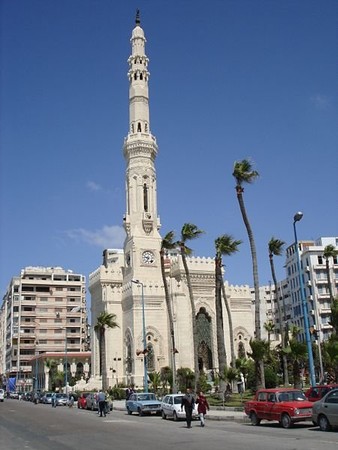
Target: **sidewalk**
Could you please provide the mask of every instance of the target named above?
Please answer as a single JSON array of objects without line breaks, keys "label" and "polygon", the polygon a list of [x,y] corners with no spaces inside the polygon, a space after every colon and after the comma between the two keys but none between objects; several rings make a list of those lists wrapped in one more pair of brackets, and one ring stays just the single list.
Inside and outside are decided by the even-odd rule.
[{"label": "sidewalk", "polygon": [[[229,421],[233,421],[243,423],[250,423],[250,420],[244,412],[239,408],[235,408],[227,407],[221,408],[211,407],[210,411],[208,411],[207,416],[207,420]],[[114,400],[113,405],[113,409],[117,411],[124,411],[126,414],[125,400]]]}]

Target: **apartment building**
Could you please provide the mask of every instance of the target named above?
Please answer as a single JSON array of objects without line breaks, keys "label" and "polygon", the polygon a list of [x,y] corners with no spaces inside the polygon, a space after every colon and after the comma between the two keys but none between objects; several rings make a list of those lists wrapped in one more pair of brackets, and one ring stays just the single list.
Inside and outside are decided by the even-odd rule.
[{"label": "apartment building", "polygon": [[88,325],[87,321],[85,276],[68,271],[60,267],[25,267],[19,276],[12,278],[3,300],[0,323],[0,339],[3,339],[2,354],[0,358],[2,375],[9,379],[15,377],[17,389],[24,390],[29,390],[33,389],[32,360],[38,355],[48,352],[83,352],[88,350]]},{"label": "apartment building", "polygon": [[[338,248],[338,237],[322,237],[314,241],[299,241],[299,249],[301,261],[301,274],[304,286],[306,300],[308,303],[310,331],[315,332],[313,336],[321,342],[327,340],[330,335],[332,328],[329,323],[331,310],[328,280],[326,266],[326,261],[323,256],[324,248],[330,244]],[[299,274],[297,266],[297,257],[294,244],[287,248],[286,255],[286,267],[292,307],[291,312],[291,322],[304,330],[304,324],[302,303],[299,279]],[[329,258],[330,279],[333,291],[333,295],[337,296],[338,278],[338,258]]]}]

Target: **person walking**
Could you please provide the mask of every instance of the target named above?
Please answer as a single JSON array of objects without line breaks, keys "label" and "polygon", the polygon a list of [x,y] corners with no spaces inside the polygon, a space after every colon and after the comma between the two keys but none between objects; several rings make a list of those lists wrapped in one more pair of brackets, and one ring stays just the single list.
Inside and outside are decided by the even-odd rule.
[{"label": "person walking", "polygon": [[200,420],[200,424],[202,428],[203,427],[205,426],[205,416],[207,412],[207,409],[209,412],[210,408],[208,402],[202,391],[200,391],[197,397],[196,402],[198,408],[198,412]]},{"label": "person walking", "polygon": [[56,395],[55,391],[52,395],[52,407],[55,408],[56,408]]},{"label": "person walking", "polygon": [[99,408],[100,416],[100,417],[105,416],[106,416],[105,407],[106,399],[105,394],[101,389],[98,394],[97,399]]},{"label": "person walking", "polygon": [[182,397],[181,406],[181,411],[184,408],[186,415],[187,428],[191,428],[192,414],[195,404],[195,400],[192,391],[191,387],[187,388],[186,394]]}]

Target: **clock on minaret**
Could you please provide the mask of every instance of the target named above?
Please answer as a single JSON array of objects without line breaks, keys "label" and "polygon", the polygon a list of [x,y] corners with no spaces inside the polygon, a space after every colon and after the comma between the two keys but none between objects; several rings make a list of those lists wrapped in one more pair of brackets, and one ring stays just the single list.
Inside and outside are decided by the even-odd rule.
[{"label": "clock on minaret", "polygon": [[155,257],[153,252],[148,250],[142,253],[142,262],[145,264],[149,265],[154,263],[155,261]]}]

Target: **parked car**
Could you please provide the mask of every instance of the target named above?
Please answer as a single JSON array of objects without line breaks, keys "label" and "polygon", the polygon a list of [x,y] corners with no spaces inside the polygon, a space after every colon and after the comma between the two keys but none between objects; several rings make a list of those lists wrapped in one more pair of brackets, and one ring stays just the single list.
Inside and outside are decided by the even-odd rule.
[{"label": "parked car", "polygon": [[[161,404],[161,410],[162,418],[164,419],[169,418],[173,418],[175,422],[180,419],[186,419],[185,409],[181,410],[181,405],[182,399],[184,395],[182,394],[169,394],[164,397]],[[198,419],[198,414],[197,407],[196,404],[192,414],[193,419]]]},{"label": "parked car", "polygon": [[56,406],[66,406],[68,403],[68,395],[60,393],[57,393],[56,396]]},{"label": "parked car", "polygon": [[[89,393],[86,398],[86,408],[90,410],[94,411],[98,410],[98,403],[96,400],[97,393]],[[113,407],[113,404],[111,400],[107,399],[106,402],[106,412],[112,411]]]},{"label": "parked car", "polygon": [[0,402],[3,402],[4,401],[5,393],[3,389],[0,389]]},{"label": "parked car", "polygon": [[322,399],[318,401],[313,404],[312,416],[312,420],[314,424],[319,426],[322,431],[329,431],[333,427],[338,427],[338,389],[333,389],[325,394]]},{"label": "parked car", "polygon": [[91,393],[87,392],[82,392],[78,398],[77,405],[79,409],[87,409],[87,396]]},{"label": "parked car", "polygon": [[13,399],[19,399],[19,393],[15,391],[11,391],[13,392],[10,392],[10,398]]},{"label": "parked car", "polygon": [[298,389],[278,388],[274,389],[262,389],[257,391],[254,400],[247,401],[244,406],[245,412],[250,418],[252,425],[259,425],[262,420],[277,421],[281,424],[283,428],[288,428],[294,423],[302,421],[312,420],[312,409],[313,403],[308,401],[302,391]]},{"label": "parked car", "polygon": [[161,415],[161,401],[157,400],[155,394],[151,393],[145,393],[132,393],[129,398],[126,402],[126,408],[129,415],[130,415],[134,412],[136,412],[141,416],[145,414],[154,414]]},{"label": "parked car", "polygon": [[305,393],[305,395],[309,401],[313,402],[317,402],[319,400],[331,390],[334,389],[338,389],[338,384],[329,384],[325,385],[320,385],[312,387],[309,388]]},{"label": "parked car", "polygon": [[40,400],[41,403],[46,404],[51,404],[52,402],[52,397],[53,393],[51,392],[47,392],[43,394]]}]

